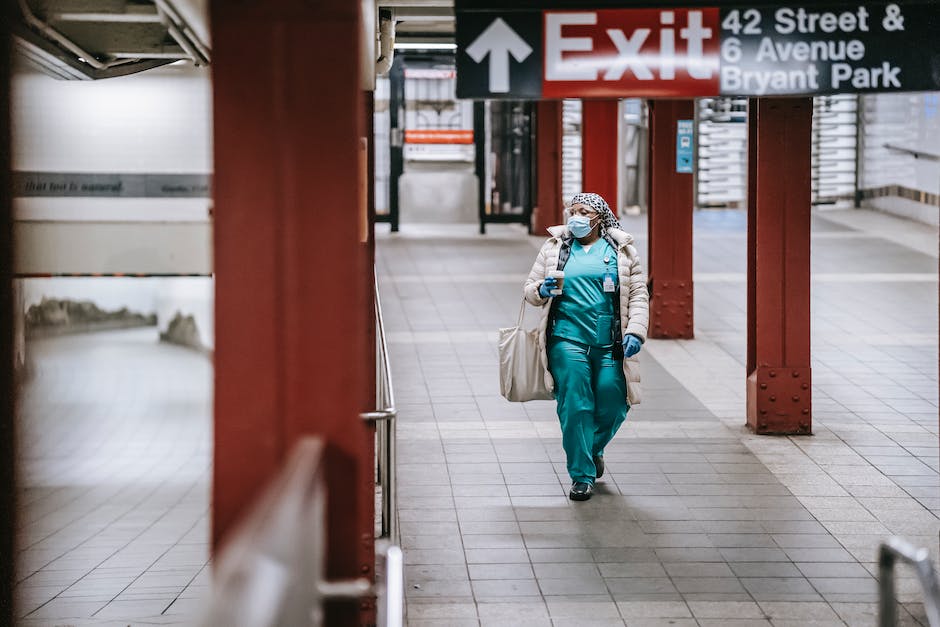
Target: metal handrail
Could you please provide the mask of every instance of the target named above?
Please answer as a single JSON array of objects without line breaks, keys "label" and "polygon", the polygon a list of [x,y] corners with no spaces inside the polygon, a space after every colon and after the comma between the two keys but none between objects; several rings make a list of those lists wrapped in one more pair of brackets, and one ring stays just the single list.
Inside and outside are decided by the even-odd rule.
[{"label": "metal handrail", "polygon": [[358,599],[375,595],[379,596],[379,611],[383,618],[382,627],[401,627],[403,620],[403,568],[400,548],[387,545],[382,551],[386,557],[385,584],[378,587],[365,578],[329,582],[325,577],[327,546],[327,494],[323,461],[324,445],[318,438],[307,437],[298,442],[283,469],[261,496],[215,557],[213,594],[198,624],[204,627],[223,625],[231,627],[323,626],[324,620],[323,603],[333,599]]},{"label": "metal handrail", "polygon": [[940,161],[940,155],[928,152],[896,145],[885,143],[884,147],[890,150],[907,154],[914,157],[916,159],[924,159],[928,161]]},{"label": "metal handrail", "polygon": [[397,411],[395,405],[386,335],[377,280],[374,286],[376,333],[376,411],[361,414],[362,419],[376,423],[376,456],[377,480],[381,490],[381,537],[397,544],[399,537],[397,518],[397,477],[396,473],[397,459],[396,445],[397,441],[396,426]]},{"label": "metal handrail", "polygon": [[924,608],[930,627],[940,627],[940,586],[927,549],[923,547],[919,549],[899,538],[894,537],[879,546],[879,623],[880,627],[895,627],[897,623],[897,602],[894,581],[894,565],[899,560],[911,564],[914,568],[924,594]]}]

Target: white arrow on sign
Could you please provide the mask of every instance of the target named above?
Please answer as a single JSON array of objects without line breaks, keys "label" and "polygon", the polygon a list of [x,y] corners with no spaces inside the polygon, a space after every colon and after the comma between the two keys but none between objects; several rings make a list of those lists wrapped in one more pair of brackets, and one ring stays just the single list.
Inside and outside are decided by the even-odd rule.
[{"label": "white arrow on sign", "polygon": [[506,93],[510,91],[509,54],[513,56],[517,62],[522,62],[532,53],[532,49],[523,38],[516,33],[502,18],[497,18],[466,48],[466,52],[475,62],[479,63],[489,54],[489,92],[494,93]]}]

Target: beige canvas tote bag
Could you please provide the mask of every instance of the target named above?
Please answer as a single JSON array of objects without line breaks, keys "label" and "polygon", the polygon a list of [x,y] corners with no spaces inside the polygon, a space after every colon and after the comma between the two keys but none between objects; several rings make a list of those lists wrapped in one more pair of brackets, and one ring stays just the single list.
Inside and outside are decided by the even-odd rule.
[{"label": "beige canvas tote bag", "polygon": [[499,328],[498,349],[500,368],[500,392],[508,401],[521,402],[533,400],[552,400],[554,396],[546,384],[546,370],[542,362],[538,329],[526,330],[524,326],[525,300],[523,299],[516,327]]}]

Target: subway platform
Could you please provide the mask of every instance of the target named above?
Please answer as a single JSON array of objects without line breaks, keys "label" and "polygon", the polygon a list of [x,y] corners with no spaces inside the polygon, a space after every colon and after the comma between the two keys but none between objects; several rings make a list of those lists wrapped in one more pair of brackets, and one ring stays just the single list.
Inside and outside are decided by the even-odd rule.
[{"label": "subway platform", "polygon": [[[814,216],[812,239],[813,436],[756,437],[745,428],[746,231],[742,211],[707,211],[695,213],[696,340],[648,342],[640,354],[645,397],[606,451],[607,470],[593,499],[579,503],[567,500],[568,479],[553,402],[509,403],[498,394],[496,329],[515,324],[523,282],[542,240],[512,226],[494,227],[482,238],[473,225],[402,225],[400,233],[378,233],[377,266],[398,408],[399,516],[405,559],[408,624],[461,626],[674,625],[876,625],[877,618],[876,552],[879,542],[896,533],[937,556],[940,506],[938,475],[937,326],[937,229],[866,211],[827,211]],[[902,566],[898,583],[902,625],[926,624],[917,583]],[[645,258],[645,218],[624,220]],[[535,325],[536,312],[529,307],[527,321]]]},{"label": "subway platform", "polygon": [[[741,211],[696,213],[696,341],[648,341],[641,354],[645,396],[607,452],[608,470],[593,500],[571,503],[553,403],[511,404],[498,396],[495,329],[515,323],[521,286],[542,238],[512,226],[494,227],[482,238],[474,225],[409,225],[396,235],[379,226],[378,269],[399,410],[400,516],[406,566],[409,625],[874,625],[876,611],[875,546],[894,533],[936,553],[940,510],[937,449],[937,230],[863,210],[819,213],[813,231],[814,436],[810,437],[755,437],[744,428],[745,231]],[[191,625],[210,590],[208,531],[211,464],[211,366],[204,356],[156,342],[155,329],[46,339],[29,344],[35,370],[21,397],[17,625]],[[899,588],[904,624],[924,623],[917,584],[902,567]],[[633,217],[625,222],[645,252],[645,221]]]},{"label": "subway platform", "polygon": [[25,627],[72,626],[191,625],[209,594],[209,491],[211,476],[211,362],[203,355],[183,348],[158,343],[156,327],[42,339],[29,344],[33,373],[22,389],[19,412],[20,487],[18,498],[16,624]]}]

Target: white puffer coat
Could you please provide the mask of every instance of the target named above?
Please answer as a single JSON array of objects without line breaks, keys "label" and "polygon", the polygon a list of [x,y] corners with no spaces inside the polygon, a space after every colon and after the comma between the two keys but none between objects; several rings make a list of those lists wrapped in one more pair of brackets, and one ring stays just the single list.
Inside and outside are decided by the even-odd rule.
[{"label": "white puffer coat", "polygon": [[[619,229],[609,229],[606,234],[618,245],[617,254],[620,303],[620,316],[621,338],[626,334],[634,334],[645,342],[649,323],[648,287],[631,235]],[[539,296],[539,288],[550,271],[557,269],[563,240],[572,238],[565,225],[548,228],[552,237],[547,240],[540,250],[524,286],[524,297],[530,304],[541,308],[541,316],[539,325],[541,358],[546,370],[546,384],[549,389],[554,389],[554,380],[548,370],[547,345],[546,336],[552,299]],[[622,361],[627,385],[627,400],[630,405],[638,404],[641,400],[639,362],[635,355]]]}]

